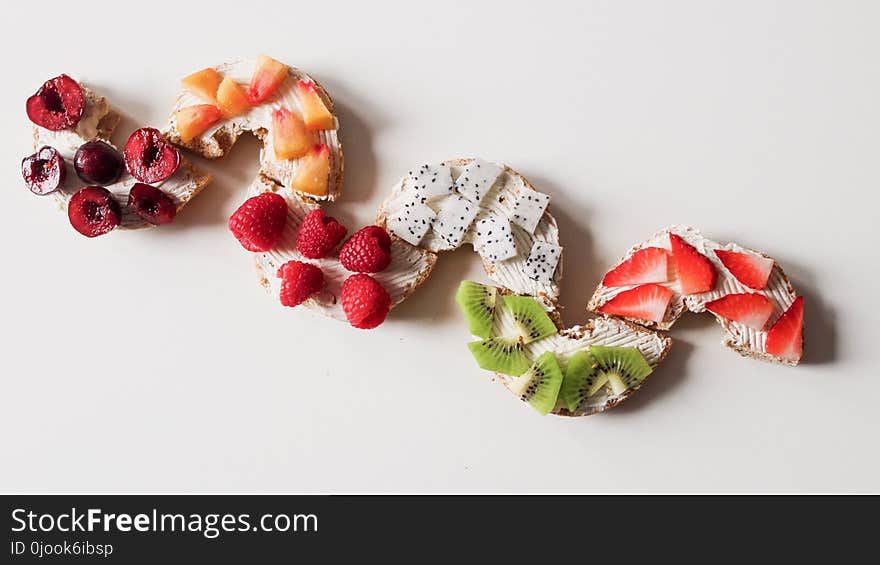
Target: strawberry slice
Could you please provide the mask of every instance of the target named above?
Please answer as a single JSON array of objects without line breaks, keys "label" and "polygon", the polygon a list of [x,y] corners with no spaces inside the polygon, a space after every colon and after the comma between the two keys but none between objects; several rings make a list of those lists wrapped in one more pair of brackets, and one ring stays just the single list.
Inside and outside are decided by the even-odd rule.
[{"label": "strawberry slice", "polygon": [[722,263],[738,281],[748,287],[756,290],[760,290],[765,288],[771,272],[774,262],[772,259],[751,254],[729,251],[719,249],[714,252]]},{"label": "strawberry slice", "polygon": [[773,312],[773,304],[768,298],[761,294],[741,293],[739,294],[730,294],[706,304],[706,309],[724,318],[739,322],[753,329],[762,330],[767,321]]},{"label": "strawberry slice", "polygon": [[603,279],[602,284],[609,287],[665,282],[668,280],[668,254],[665,249],[654,247],[650,247],[639,250],[628,259],[607,273]]},{"label": "strawberry slice", "polygon": [[645,284],[635,288],[621,292],[600,307],[599,311],[604,313],[648,321],[659,322],[663,320],[673,293],[670,289],[656,284]]},{"label": "strawberry slice", "polygon": [[688,244],[678,235],[670,233],[669,237],[674,261],[683,294],[693,294],[710,291],[714,286],[716,279],[716,270],[710,261],[692,246]]},{"label": "strawberry slice", "polygon": [[802,335],[803,325],[803,297],[797,297],[788,309],[774,324],[770,329],[766,338],[765,347],[766,352],[781,358],[795,362],[799,361],[802,355],[803,343]]}]

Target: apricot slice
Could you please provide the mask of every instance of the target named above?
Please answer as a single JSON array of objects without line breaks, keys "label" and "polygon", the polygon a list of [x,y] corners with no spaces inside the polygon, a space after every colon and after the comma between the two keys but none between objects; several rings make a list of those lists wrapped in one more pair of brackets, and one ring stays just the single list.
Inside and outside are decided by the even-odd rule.
[{"label": "apricot slice", "polygon": [[325,144],[316,144],[300,162],[293,180],[293,187],[297,190],[317,196],[327,196],[328,190],[330,167],[330,147]]},{"label": "apricot slice", "polygon": [[248,91],[248,96],[252,105],[256,105],[265,101],[272,96],[287,76],[288,74],[288,67],[280,62],[265,55],[260,55],[257,60],[256,67],[251,79]]},{"label": "apricot slice", "polygon": [[221,119],[222,115],[220,109],[215,106],[208,104],[202,104],[183,108],[175,112],[175,117],[176,127],[183,143],[188,142],[204,132]]},{"label": "apricot slice", "polygon": [[297,89],[300,102],[302,106],[304,122],[307,128],[313,130],[327,130],[336,129],[335,119],[324,103],[318,91],[318,87],[312,82],[300,80],[297,85]]},{"label": "apricot slice", "polygon": [[216,104],[216,99],[218,88],[222,82],[223,78],[214,68],[206,68],[184,77],[181,81],[182,87],[188,91],[194,94],[203,100],[212,104]]}]

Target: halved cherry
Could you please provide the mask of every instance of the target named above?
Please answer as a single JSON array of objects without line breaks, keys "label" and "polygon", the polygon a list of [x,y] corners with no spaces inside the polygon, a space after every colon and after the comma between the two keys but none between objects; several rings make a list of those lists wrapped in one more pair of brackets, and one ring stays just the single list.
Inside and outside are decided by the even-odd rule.
[{"label": "halved cherry", "polygon": [[156,225],[170,223],[176,216],[177,208],[171,197],[161,190],[148,184],[140,183],[135,183],[130,190],[128,201],[128,208],[146,222]]},{"label": "halved cherry", "polygon": [[75,126],[82,117],[86,104],[85,96],[80,85],[65,73],[45,82],[37,92],[27,99],[26,106],[27,115],[32,122],[37,125],[53,131],[58,131]]},{"label": "halved cherry", "polygon": [[160,182],[170,177],[177,169],[180,163],[180,154],[176,147],[166,140],[159,131],[153,128],[140,128],[131,134],[124,148],[124,159],[129,172],[137,179],[145,183]]},{"label": "halved cherry", "polygon": [[44,146],[35,153],[22,160],[22,175],[29,190],[38,195],[46,195],[55,191],[63,184],[66,174],[64,161],[59,152],[52,147]]},{"label": "halved cherry", "polygon": [[87,237],[95,237],[106,234],[114,229],[121,223],[121,210],[119,204],[107,189],[99,186],[91,186],[83,188],[73,195],[68,204],[68,212],[70,223],[78,232]]}]

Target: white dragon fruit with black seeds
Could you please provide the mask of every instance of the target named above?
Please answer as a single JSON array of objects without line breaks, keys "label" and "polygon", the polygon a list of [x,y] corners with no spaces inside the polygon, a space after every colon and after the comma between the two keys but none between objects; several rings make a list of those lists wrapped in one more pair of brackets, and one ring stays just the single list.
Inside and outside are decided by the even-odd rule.
[{"label": "white dragon fruit with black seeds", "polygon": [[419,200],[412,200],[403,205],[405,206],[394,216],[388,218],[386,226],[390,232],[411,244],[415,246],[421,242],[428,230],[432,227],[437,215],[430,207],[424,204]]},{"label": "white dragon fruit with black seeds", "polygon": [[426,164],[408,173],[411,184],[416,194],[422,203],[435,198],[447,196],[454,192],[453,182],[450,168],[447,164],[430,165]]},{"label": "white dragon fruit with black seeds", "polygon": [[467,200],[457,195],[452,195],[443,201],[440,208],[433,226],[433,231],[445,244],[447,249],[458,248],[479,211],[479,207]]},{"label": "white dragon fruit with black seeds", "polygon": [[533,234],[550,201],[550,196],[531,190],[523,189],[518,197],[513,209],[512,221],[527,231]]},{"label": "white dragon fruit with black seeds", "polygon": [[560,259],[562,251],[562,247],[549,243],[541,241],[535,241],[525,264],[524,271],[526,276],[543,284],[550,284]]},{"label": "white dragon fruit with black seeds", "polygon": [[479,206],[492,187],[502,171],[502,168],[495,164],[476,158],[467,165],[455,181],[455,188],[459,194],[475,204]]},{"label": "white dragon fruit with black seeds", "polygon": [[492,215],[478,221],[475,225],[475,233],[476,237],[475,248],[484,260],[493,263],[509,259],[517,255],[517,249],[509,220],[501,217]]}]

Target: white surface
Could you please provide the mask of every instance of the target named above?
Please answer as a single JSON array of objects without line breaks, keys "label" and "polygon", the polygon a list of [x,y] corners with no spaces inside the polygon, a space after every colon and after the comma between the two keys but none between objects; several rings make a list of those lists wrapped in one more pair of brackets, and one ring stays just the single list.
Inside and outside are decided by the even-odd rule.
[{"label": "white surface", "polygon": [[[3,295],[0,491],[285,491],[302,492],[879,491],[878,424],[876,216],[880,119],[880,5],[874,2],[642,2],[500,4],[314,3],[256,11],[257,1],[211,11],[188,3],[151,3],[149,9],[97,8],[53,11],[68,34],[34,31],[42,22],[25,2],[6,7],[2,40],[7,69],[1,96],[4,110],[2,211]],[[88,240],[73,232],[64,216],[23,188],[17,164],[30,148],[24,100],[47,78],[64,71],[81,78],[139,123],[160,125],[171,107],[180,77],[206,65],[262,51],[303,69],[325,83],[338,102],[346,160],[345,196],[331,211],[353,228],[370,221],[383,195],[410,167],[424,161],[476,155],[507,162],[552,196],[567,256],[563,296],[570,324],[583,319],[583,307],[605,269],[632,244],[673,222],[697,225],[710,237],[755,247],[777,257],[807,300],[807,362],[797,370],[744,359],[720,346],[721,331],[707,316],[688,319],[670,333],[676,340],[669,358],[639,394],[612,413],[579,420],[540,417],[480,371],[468,354],[466,326],[452,303],[460,279],[482,276],[477,256],[465,250],[442,259],[430,280],[376,332],[360,332],[304,311],[282,309],[257,286],[250,257],[225,230],[226,218],[241,200],[257,166],[257,142],[246,138],[228,160],[207,165],[218,178],[170,227]],[[258,15],[253,26],[234,27],[244,8]]]}]

